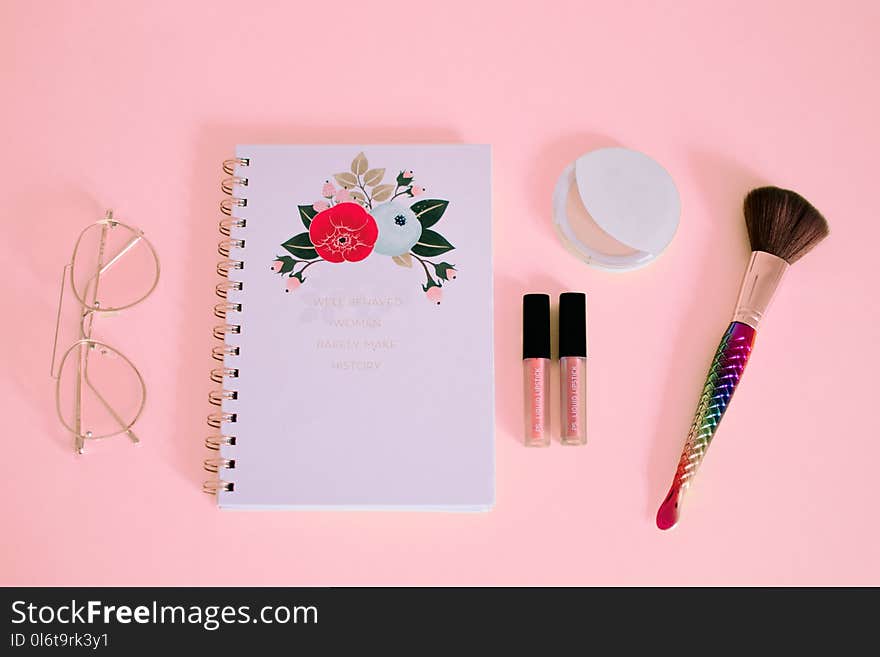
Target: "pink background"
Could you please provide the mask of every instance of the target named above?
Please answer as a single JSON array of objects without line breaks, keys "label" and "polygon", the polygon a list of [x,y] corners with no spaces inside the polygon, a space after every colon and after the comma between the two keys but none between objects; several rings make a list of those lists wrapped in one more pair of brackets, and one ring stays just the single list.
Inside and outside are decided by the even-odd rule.
[{"label": "pink background", "polygon": [[[528,9],[469,0],[440,3],[8,2],[0,4],[0,175],[3,181],[4,340],[6,372],[0,381],[5,428],[0,482],[3,534],[0,559],[1,584],[279,584],[880,584],[876,404],[878,294],[875,256],[880,229],[876,205],[880,61],[876,2],[543,2]],[[497,404],[497,508],[489,514],[219,512],[200,490],[210,359],[219,165],[242,142],[376,142],[473,141],[494,145]],[[48,368],[60,271],[77,233],[109,207],[147,232],[159,249],[164,278],[149,301],[112,321],[147,378],[150,395],[137,450],[118,438],[77,459],[55,416]],[[656,531],[653,517],[674,469],[712,352],[727,323],[749,249],[739,208],[744,192],[764,182],[796,188],[827,214],[833,236],[793,268],[760,335],[752,362],[673,534]],[[590,270],[561,248],[550,226],[551,185],[566,163],[588,150],[611,143],[637,148],[663,162],[679,185],[683,209],[680,229],[667,254],[643,271],[619,276]],[[522,292],[582,289],[590,293],[590,445],[529,451],[520,445],[519,311]]]}]

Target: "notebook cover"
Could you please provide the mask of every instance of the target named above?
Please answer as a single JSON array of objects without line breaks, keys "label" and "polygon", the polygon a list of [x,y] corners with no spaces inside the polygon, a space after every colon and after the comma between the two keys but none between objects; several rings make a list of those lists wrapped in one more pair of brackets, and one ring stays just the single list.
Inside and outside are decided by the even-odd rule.
[{"label": "notebook cover", "polygon": [[490,147],[483,145],[253,145],[237,147],[236,156],[250,161],[236,173],[249,181],[234,192],[248,202],[234,213],[248,222],[231,236],[245,241],[244,248],[232,253],[246,264],[229,275],[244,285],[228,299],[243,306],[229,321],[241,324],[241,333],[225,338],[241,352],[224,363],[240,371],[226,386],[239,392],[237,399],[224,401],[223,410],[237,416],[226,432],[236,435],[236,445],[223,447],[223,456],[235,460],[235,467],[223,476],[234,483],[234,490],[218,494],[221,508],[297,508],[398,509],[469,511],[489,509],[494,502],[494,397]]}]

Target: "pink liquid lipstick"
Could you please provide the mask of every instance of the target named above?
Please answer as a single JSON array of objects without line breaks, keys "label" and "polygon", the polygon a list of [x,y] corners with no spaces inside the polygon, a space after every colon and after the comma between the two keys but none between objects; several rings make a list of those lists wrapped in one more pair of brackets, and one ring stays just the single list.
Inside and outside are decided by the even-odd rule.
[{"label": "pink liquid lipstick", "polygon": [[551,360],[550,299],[548,294],[528,294],[523,297],[523,351],[524,425],[525,445],[530,446],[550,446],[550,423],[548,382]]},{"label": "pink liquid lipstick", "polygon": [[[524,403],[524,437],[526,446],[549,447],[551,430],[549,385],[551,360],[550,296],[545,294],[528,294],[523,297],[523,381]],[[583,445],[586,441],[586,364],[587,360],[586,321],[586,294],[570,292],[560,295],[559,308],[559,342],[560,442],[565,445]]]}]

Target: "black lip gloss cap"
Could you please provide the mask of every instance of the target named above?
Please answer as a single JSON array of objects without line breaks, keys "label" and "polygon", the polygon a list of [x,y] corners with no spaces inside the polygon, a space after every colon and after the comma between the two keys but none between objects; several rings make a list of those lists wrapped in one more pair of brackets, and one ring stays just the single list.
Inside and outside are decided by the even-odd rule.
[{"label": "black lip gloss cap", "polygon": [[551,355],[550,316],[550,297],[546,294],[525,294],[523,298],[523,359],[536,358],[544,358],[549,359]]},{"label": "black lip gloss cap", "polygon": [[586,294],[577,292],[568,292],[560,295],[559,302],[559,357],[587,357],[586,319]]}]

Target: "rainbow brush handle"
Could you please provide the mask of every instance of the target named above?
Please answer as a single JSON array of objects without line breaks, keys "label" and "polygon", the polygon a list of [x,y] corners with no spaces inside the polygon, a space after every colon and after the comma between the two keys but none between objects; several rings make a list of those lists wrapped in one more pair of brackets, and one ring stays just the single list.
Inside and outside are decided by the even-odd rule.
[{"label": "rainbow brush handle", "polygon": [[755,329],[747,324],[735,321],[730,324],[721,341],[711,364],[691,429],[686,442],[669,492],[658,510],[656,521],[659,529],[669,529],[678,522],[682,498],[697,471],[737,386],[750,356],[756,333]]}]

